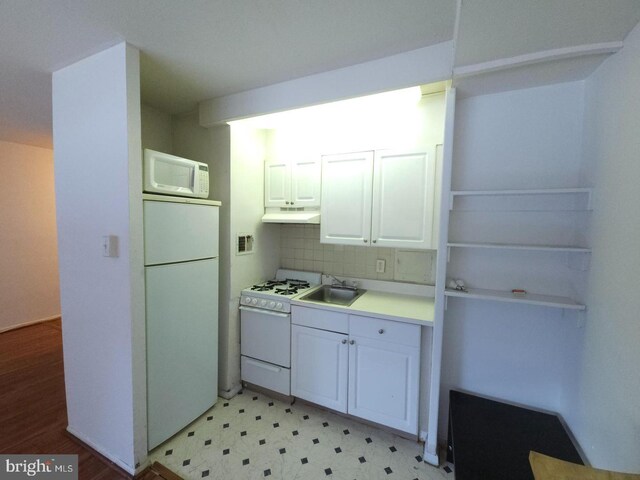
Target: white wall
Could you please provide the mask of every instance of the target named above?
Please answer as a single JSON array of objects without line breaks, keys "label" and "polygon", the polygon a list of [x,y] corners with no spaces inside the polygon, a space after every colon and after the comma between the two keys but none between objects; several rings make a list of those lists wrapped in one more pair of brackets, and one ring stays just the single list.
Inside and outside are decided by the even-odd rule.
[{"label": "white wall", "polygon": [[[240,382],[240,327],[238,307],[241,290],[257,282],[272,278],[280,264],[279,250],[280,226],[275,224],[263,224],[261,220],[263,215],[265,138],[264,131],[245,127],[239,124],[233,124],[231,128],[230,149],[231,153],[230,164],[230,221],[229,242],[231,250],[230,259],[230,289],[228,339],[228,355],[229,363],[226,375],[228,379],[227,387],[231,388]],[[247,255],[235,255],[237,233],[246,233],[254,236],[254,253]]]},{"label": "white wall", "polygon": [[57,243],[53,170],[53,152],[47,149],[0,141],[0,306],[0,332],[9,328],[60,315]]},{"label": "white wall", "polygon": [[596,179],[592,232],[593,259],[589,277],[588,304],[581,383],[577,394],[578,416],[571,426],[590,460],[596,467],[640,473],[640,378],[638,372],[640,361],[640,296],[633,291],[640,269],[640,250],[638,246],[640,223],[638,212],[640,205],[640,158],[640,27],[637,26],[627,37],[623,49],[602,64],[588,80],[586,85],[585,154],[593,168],[585,174]]},{"label": "white wall", "polygon": [[[136,464],[146,459],[146,430],[144,354],[144,270],[143,266],[140,131],[139,51],[122,43],[53,73],[53,124],[56,196],[65,375],[69,431],[129,472],[134,472]],[[105,234],[119,237],[119,258],[102,257],[101,239]]]},{"label": "white wall", "polygon": [[[439,436],[445,438],[449,388],[462,389],[535,407],[556,411],[571,418],[574,406],[571,402],[576,385],[584,330],[578,327],[578,314],[549,308],[464,299],[449,298],[444,320],[441,399]],[[457,102],[453,154],[452,188],[461,190],[547,188],[579,185],[582,160],[582,129],[584,83],[578,82],[462,99]],[[579,278],[587,274],[569,269],[565,254],[452,249],[447,274],[448,278],[462,278],[469,287],[505,290],[524,288],[533,293],[582,296],[583,282]],[[492,212],[480,213],[485,204],[457,205],[450,219],[449,240],[542,243],[570,243],[574,240],[575,212],[507,212],[514,202],[510,199]]]},{"label": "white wall", "polygon": [[173,154],[173,137],[172,116],[168,114],[150,106],[141,104],[141,136],[142,148]]},{"label": "white wall", "polygon": [[[190,114],[172,117],[172,141],[173,149],[171,153],[208,164],[210,168],[210,190],[209,199],[221,201],[220,216],[219,300],[219,333],[218,356],[219,365],[218,388],[223,393],[240,384],[236,365],[239,361],[237,346],[237,329],[235,323],[230,323],[230,311],[237,310],[237,292],[231,291],[231,272],[230,199],[231,178],[230,168],[230,128],[227,124],[211,128],[200,127],[196,112]],[[233,314],[233,322],[237,322],[237,315]]]}]

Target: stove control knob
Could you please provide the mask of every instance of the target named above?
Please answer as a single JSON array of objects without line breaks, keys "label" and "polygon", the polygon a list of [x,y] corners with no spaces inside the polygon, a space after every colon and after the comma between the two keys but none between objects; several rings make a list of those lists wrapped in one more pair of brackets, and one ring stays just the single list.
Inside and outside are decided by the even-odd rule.
[{"label": "stove control knob", "polygon": [[265,300],[261,300],[260,302],[260,306],[263,307],[265,307],[267,303],[267,301]]},{"label": "stove control knob", "polygon": [[276,302],[272,301],[269,302],[269,307],[273,309],[276,305]]},{"label": "stove control knob", "polygon": [[246,297],[244,300],[245,305],[246,304],[250,304],[251,303],[251,299],[250,297]]},{"label": "stove control knob", "polygon": [[283,304],[280,302],[279,301],[276,305],[276,309],[281,310],[283,309]]},{"label": "stove control knob", "polygon": [[256,298],[253,298],[251,301],[252,305],[257,305],[258,301]]}]

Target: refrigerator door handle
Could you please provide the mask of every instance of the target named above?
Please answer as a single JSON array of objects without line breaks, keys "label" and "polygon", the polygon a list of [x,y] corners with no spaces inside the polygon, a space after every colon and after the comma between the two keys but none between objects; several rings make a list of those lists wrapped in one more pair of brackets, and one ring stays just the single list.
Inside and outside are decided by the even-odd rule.
[{"label": "refrigerator door handle", "polygon": [[239,309],[255,313],[263,314],[280,317],[286,318],[290,316],[290,314],[288,313],[282,313],[266,310],[243,306],[240,306]]}]

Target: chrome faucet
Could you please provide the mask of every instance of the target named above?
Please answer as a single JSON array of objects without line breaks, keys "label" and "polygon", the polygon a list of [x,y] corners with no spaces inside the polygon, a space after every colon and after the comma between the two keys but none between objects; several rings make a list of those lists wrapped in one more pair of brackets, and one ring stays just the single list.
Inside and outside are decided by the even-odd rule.
[{"label": "chrome faucet", "polygon": [[331,286],[340,288],[353,290],[357,290],[357,287],[354,285],[349,285],[347,284],[347,280],[339,280],[338,278],[331,274],[325,274],[325,276],[330,278],[333,280]]}]

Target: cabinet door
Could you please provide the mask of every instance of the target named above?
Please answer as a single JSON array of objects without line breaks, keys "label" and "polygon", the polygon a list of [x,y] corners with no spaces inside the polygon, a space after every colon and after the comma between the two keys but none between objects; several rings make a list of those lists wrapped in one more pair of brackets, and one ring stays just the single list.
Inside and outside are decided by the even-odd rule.
[{"label": "cabinet door", "polygon": [[268,160],[265,163],[264,207],[285,207],[289,205],[291,194],[290,175],[291,177],[290,164],[284,161]]},{"label": "cabinet door", "polygon": [[292,324],[291,391],[292,395],[343,413],[347,413],[347,396],[348,352],[347,335],[299,326]]},{"label": "cabinet door", "polygon": [[373,151],[346,154],[328,155],[322,157],[322,192],[321,215],[321,243],[327,243],[353,245],[368,245],[370,238],[371,216],[371,201],[373,166]]},{"label": "cabinet door", "polygon": [[315,158],[308,158],[292,159],[291,164],[291,205],[295,207],[320,207],[321,186],[321,169],[320,158]]},{"label": "cabinet door", "polygon": [[419,348],[380,341],[358,336],[351,335],[349,357],[349,375],[348,410],[349,414],[413,434],[417,434],[418,426]]},{"label": "cabinet door", "polygon": [[435,166],[433,156],[423,152],[406,152],[376,151],[374,165],[372,220],[372,243],[377,246],[423,249],[433,248],[432,239]]}]

